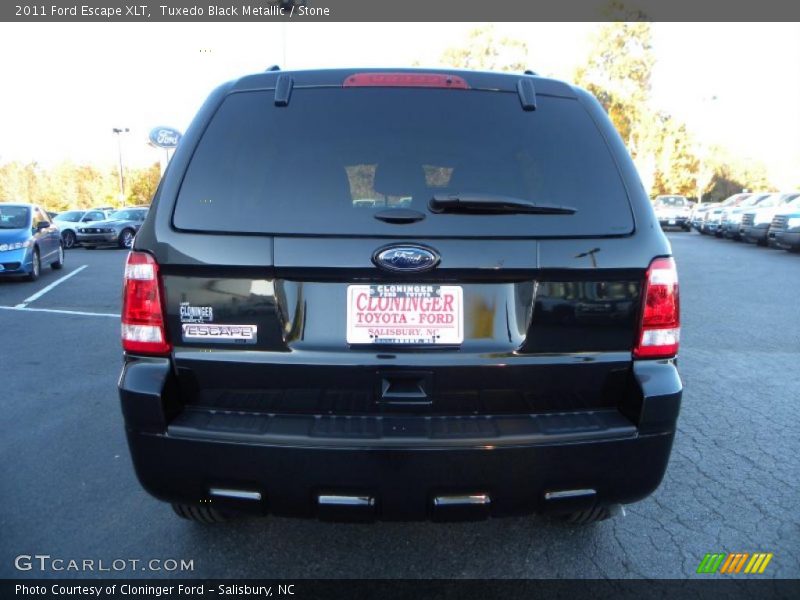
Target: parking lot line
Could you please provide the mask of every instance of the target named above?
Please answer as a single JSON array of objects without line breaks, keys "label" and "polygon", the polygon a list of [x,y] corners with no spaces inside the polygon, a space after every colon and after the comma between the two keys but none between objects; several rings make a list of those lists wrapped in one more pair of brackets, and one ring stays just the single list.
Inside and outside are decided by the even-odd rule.
[{"label": "parking lot line", "polygon": [[120,314],[108,313],[97,313],[93,312],[77,311],[58,309],[34,308],[26,307],[22,305],[18,305],[16,306],[0,306],[0,310],[20,311],[29,312],[40,312],[62,314],[74,315],[91,316],[120,318]]},{"label": "parking lot line", "polygon": [[63,282],[85,269],[89,265],[83,265],[57,280],[37,292],[24,300],[22,303],[17,304],[14,308],[20,309],[25,307],[30,303],[38,299],[51,290]]}]

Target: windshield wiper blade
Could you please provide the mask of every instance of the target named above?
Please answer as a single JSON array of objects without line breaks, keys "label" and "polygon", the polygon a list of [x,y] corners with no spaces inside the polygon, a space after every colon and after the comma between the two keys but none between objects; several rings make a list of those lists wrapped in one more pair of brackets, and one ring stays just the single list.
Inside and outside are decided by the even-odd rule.
[{"label": "windshield wiper blade", "polygon": [[459,213],[510,214],[516,213],[550,215],[564,215],[577,213],[577,209],[565,206],[537,204],[528,200],[506,196],[478,194],[452,194],[450,195],[434,195],[429,204],[429,209],[435,213]]}]

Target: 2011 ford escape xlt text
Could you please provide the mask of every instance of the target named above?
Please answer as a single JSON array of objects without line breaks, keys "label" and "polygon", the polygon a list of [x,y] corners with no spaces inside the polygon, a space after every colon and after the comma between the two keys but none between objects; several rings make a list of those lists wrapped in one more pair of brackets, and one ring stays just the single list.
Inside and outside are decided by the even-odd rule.
[{"label": "2011 ford escape xlt text", "polygon": [[172,503],[179,515],[199,521],[217,521],[233,511],[347,519],[451,519],[539,512],[561,514],[578,523],[606,519],[618,505],[638,501],[656,490],[667,467],[683,390],[675,362],[679,341],[678,282],[670,247],[623,143],[596,99],[577,87],[537,76],[470,72],[328,70],[255,74],[221,86],[207,100],[177,149],[126,264],[122,324],[125,358],[119,388],[130,449],[139,480],[152,495]]}]

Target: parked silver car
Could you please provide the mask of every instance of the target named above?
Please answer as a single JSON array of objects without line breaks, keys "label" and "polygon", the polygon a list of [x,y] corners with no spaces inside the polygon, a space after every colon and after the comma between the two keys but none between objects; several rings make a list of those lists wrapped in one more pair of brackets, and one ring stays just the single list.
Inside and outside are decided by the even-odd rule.
[{"label": "parked silver car", "polygon": [[118,210],[112,213],[106,220],[95,222],[79,227],[77,231],[77,242],[88,249],[93,249],[98,246],[114,245],[123,248],[130,248],[133,243],[134,236],[141,226],[148,212],[148,207],[131,207]]},{"label": "parked silver car", "polygon": [[60,230],[64,249],[69,249],[75,247],[77,240],[77,229],[91,222],[101,221],[106,219],[112,211],[103,209],[91,209],[87,210],[70,210],[57,214],[53,219],[53,224]]}]

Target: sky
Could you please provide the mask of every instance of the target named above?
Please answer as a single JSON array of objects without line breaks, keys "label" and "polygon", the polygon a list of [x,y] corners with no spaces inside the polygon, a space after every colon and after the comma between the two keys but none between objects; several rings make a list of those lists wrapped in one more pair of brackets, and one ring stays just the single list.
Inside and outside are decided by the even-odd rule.
[{"label": "sky", "polygon": [[[402,67],[418,60],[422,66],[436,66],[444,48],[461,43],[475,23],[437,23],[1,23],[0,28],[0,77],[4,84],[0,100],[0,162],[35,159],[46,166],[66,159],[112,166],[118,158],[114,127],[131,129],[122,139],[125,165],[143,165],[160,160],[160,151],[147,146],[147,132],[160,124],[184,130],[209,92],[222,82],[278,64],[284,69],[339,67]],[[735,154],[765,163],[775,185],[781,189],[800,186],[800,23],[756,23],[704,24],[654,23],[653,44],[657,60],[652,79],[654,104],[686,123],[704,144],[721,144]],[[586,58],[597,23],[498,23],[497,32],[528,43],[530,67],[538,73],[570,81],[574,68]]]}]

